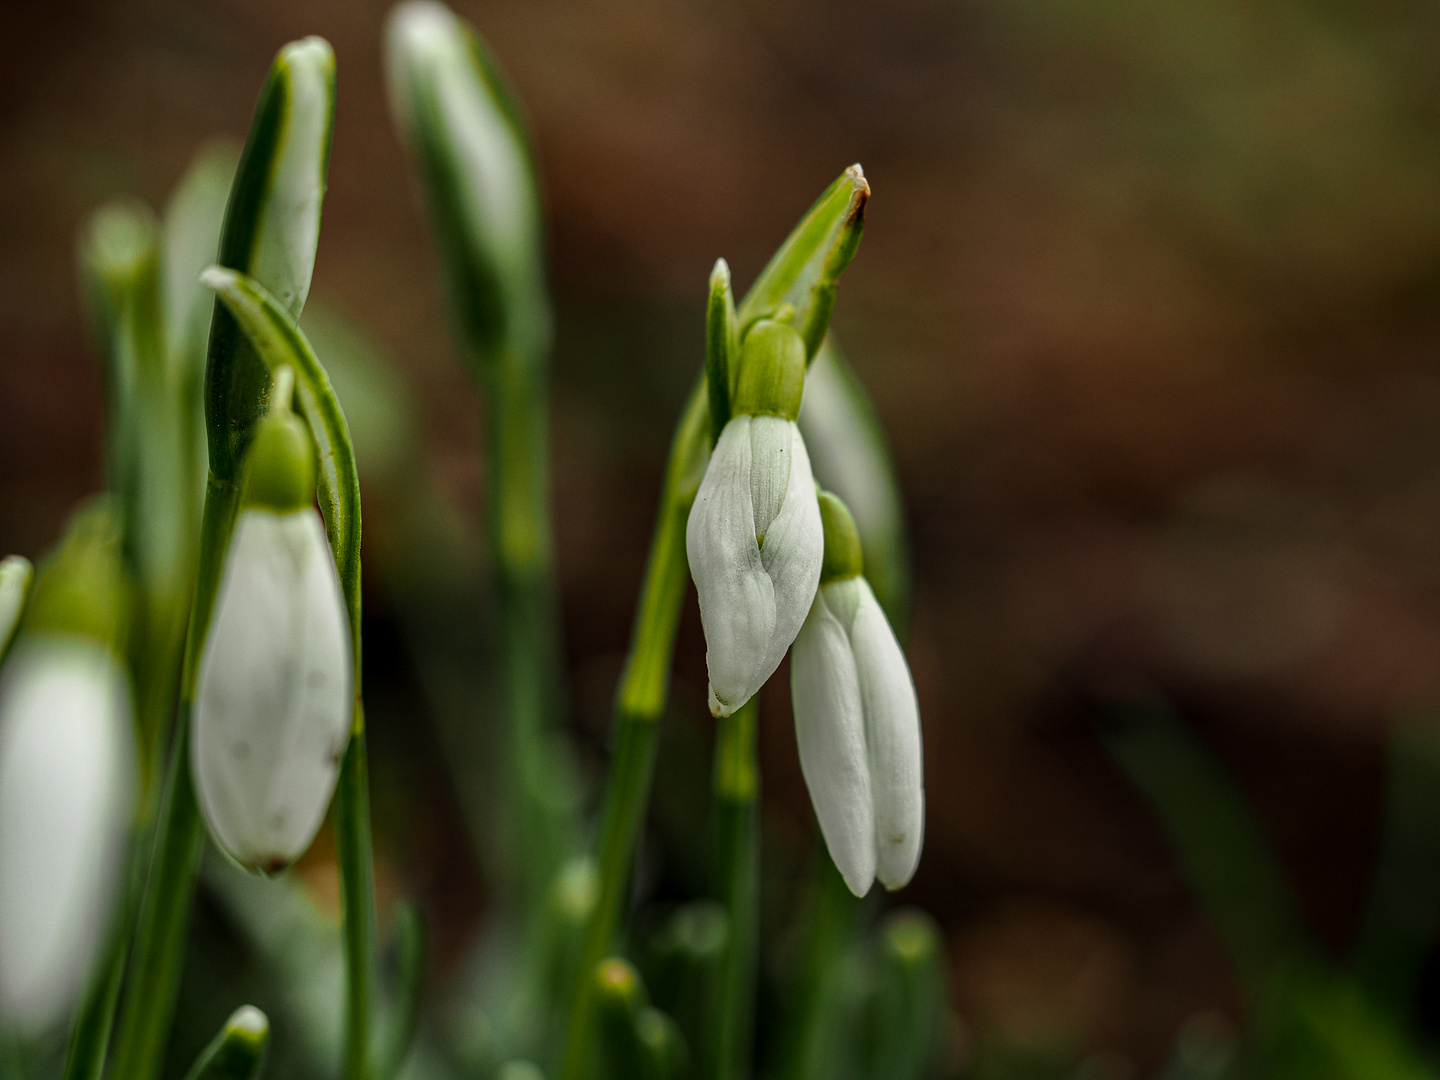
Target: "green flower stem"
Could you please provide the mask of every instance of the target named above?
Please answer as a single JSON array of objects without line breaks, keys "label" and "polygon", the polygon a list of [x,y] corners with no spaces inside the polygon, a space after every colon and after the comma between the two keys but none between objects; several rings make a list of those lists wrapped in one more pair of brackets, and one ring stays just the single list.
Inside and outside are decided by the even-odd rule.
[{"label": "green flower stem", "polygon": [[151,862],[139,909],[114,1057],[114,1080],[149,1080],[158,1075],[178,993],[191,897],[205,836],[192,784],[188,758],[189,717],[201,645],[218,590],[225,549],[238,505],[239,486],[211,475],[208,483],[201,532],[199,564],[182,677],[182,702],[153,831]]},{"label": "green flower stem", "polygon": [[822,1080],[829,1063],[835,1060],[835,1044],[848,1038],[847,1024],[852,1022],[845,993],[844,970],[862,928],[866,905],[849,891],[821,839],[816,846],[815,869],[800,924],[804,929],[797,971],[790,985],[779,1076],[791,1080]]},{"label": "green flower stem", "polygon": [[[548,462],[548,361],[551,337],[540,204],[526,129],[506,80],[475,30],[437,4],[397,5],[387,33],[389,91],[398,125],[420,175],[466,366],[481,390],[487,436],[488,519],[499,622],[497,680],[505,722],[499,842],[493,869],[511,889],[510,902],[529,915],[539,911],[557,871],[580,848],[577,787],[556,727],[563,676],[551,543]],[[535,933],[532,916],[524,933]]]},{"label": "green flower stem", "polygon": [[584,1080],[589,1060],[593,998],[588,975],[609,952],[630,879],[630,866],[649,797],[658,737],[658,723],[666,704],[674,640],[689,574],[685,542],[685,527],[709,451],[709,416],[703,380],[692,392],[673,441],[630,650],[617,701],[616,744],[607,778],[598,839],[600,883],[598,898],[588,924],[578,969],[581,976],[574,992],[561,1075],[564,1080]]},{"label": "green flower stem", "polygon": [[370,1076],[370,1041],[375,991],[377,946],[373,881],[373,859],[365,740],[363,726],[352,733],[335,796],[334,821],[342,907],[342,926],[346,965],[346,1018],[343,1074],[347,1080],[367,1080]]},{"label": "green flower stem", "polygon": [[754,995],[758,946],[759,854],[759,769],[757,757],[758,698],[754,697],[729,717],[719,719],[716,730],[714,791],[716,811],[716,892],[729,917],[729,933],[711,1005],[706,1014],[707,1026],[705,1075],[716,1080],[735,1080],[748,1075],[752,1047]]},{"label": "green flower stem", "polygon": [[522,867],[519,895],[527,910],[537,911],[562,863],[575,853],[578,843],[570,761],[558,754],[553,728],[562,676],[549,509],[547,380],[542,356],[529,359],[504,349],[491,367],[477,366],[484,373],[489,474],[487,511],[499,614],[500,674],[511,766],[502,775],[513,788],[502,804],[514,818],[506,823],[506,865]]}]

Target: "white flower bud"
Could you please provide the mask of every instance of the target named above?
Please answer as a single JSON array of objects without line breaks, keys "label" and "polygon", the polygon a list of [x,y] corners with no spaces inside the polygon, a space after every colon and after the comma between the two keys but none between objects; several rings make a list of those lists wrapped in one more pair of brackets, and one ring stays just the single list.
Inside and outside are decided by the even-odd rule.
[{"label": "white flower bud", "polygon": [[245,867],[273,874],[289,865],[309,847],[329,805],[348,738],[352,711],[351,652],[346,609],[334,563],[318,513],[308,507],[285,513],[256,508],[244,510],[235,528],[201,663],[192,719],[191,756],[199,802],[212,835],[224,850]]},{"label": "white flower bud", "polygon": [[820,586],[808,618],[796,639],[791,660],[792,701],[802,771],[830,854],[852,892],[863,897],[876,876],[890,889],[900,888],[910,880],[918,863],[923,840],[924,806],[921,738],[918,703],[905,657],[866,579],[852,575]]},{"label": "white flower bud", "polygon": [[706,639],[711,713],[726,717],[751,698],[776,669],[803,622],[816,592],[823,553],[823,530],[808,456],[796,423],[783,417],[740,415],[730,419],[716,445],[689,516],[686,535],[689,564],[696,586]]},{"label": "white flower bud", "polygon": [[133,815],[136,784],[134,736],[127,676],[110,649],[79,638],[36,635],[18,645],[0,681],[0,1011],[8,1028],[34,1034],[54,1026],[68,1014],[90,977],[109,928],[108,923],[124,863],[125,840]]}]

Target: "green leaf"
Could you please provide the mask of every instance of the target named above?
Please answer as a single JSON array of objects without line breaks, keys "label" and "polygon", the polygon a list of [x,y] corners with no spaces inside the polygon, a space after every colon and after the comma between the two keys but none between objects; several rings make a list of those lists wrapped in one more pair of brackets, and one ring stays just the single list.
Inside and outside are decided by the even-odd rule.
[{"label": "green leaf", "polygon": [[1156,811],[1185,873],[1230,954],[1252,1008],[1266,1009],[1277,980],[1297,965],[1310,964],[1315,950],[1283,873],[1236,785],[1218,760],[1167,705],[1153,701],[1131,701],[1113,707],[1098,731],[1106,750]]},{"label": "green leaf", "polygon": [[175,376],[202,378],[214,297],[199,281],[199,273],[217,260],[222,226],[240,154],[239,146],[225,139],[206,147],[196,157],[171,196],[165,210],[162,231],[162,301],[170,363]]},{"label": "green leaf", "polygon": [[932,917],[919,909],[909,908],[890,913],[881,925],[876,970],[876,986],[872,1005],[875,1042],[872,1075],[890,1080],[922,1080],[932,1072],[943,1045],[943,1021],[946,1007],[945,950],[943,935]]},{"label": "green leaf", "polygon": [[[287,45],[277,54],[259,100],[228,202],[217,261],[220,265],[252,276],[266,288],[292,317],[298,317],[308,294],[316,253],[334,118],[335,63],[331,48],[322,38],[312,37]],[[246,346],[234,320],[218,309],[212,321],[205,380],[206,410],[211,472],[221,480],[235,482],[252,425],[263,410],[270,374]]]},{"label": "green leaf", "polygon": [[805,339],[808,357],[814,358],[827,330],[838,280],[856,251],[863,229],[865,206],[871,191],[859,164],[850,167],[826,189],[773,256],[742,301],[737,312],[742,332],[759,317],[775,317],[787,303],[795,310],[794,324]]},{"label": "green leaf", "polygon": [[423,915],[414,905],[406,902],[397,911],[398,966],[394,1007],[386,1030],[385,1043],[378,1056],[376,1075],[379,1080],[389,1080],[398,1075],[405,1062],[419,1026],[423,996],[427,939],[426,925]]},{"label": "green leaf", "polygon": [[443,5],[429,0],[414,0],[396,7],[387,29],[387,81],[394,118],[419,173],[446,272],[453,305],[464,336],[483,365],[508,350],[527,358],[541,358],[549,347],[551,315],[544,283],[543,246],[540,206],[527,136],[514,96],[494,57],[474,30]]},{"label": "green leaf", "polygon": [[253,1080],[259,1073],[269,1035],[269,1025],[267,1016],[255,1006],[243,1005],[233,1013],[217,1036],[199,1056],[187,1074],[185,1080]]}]

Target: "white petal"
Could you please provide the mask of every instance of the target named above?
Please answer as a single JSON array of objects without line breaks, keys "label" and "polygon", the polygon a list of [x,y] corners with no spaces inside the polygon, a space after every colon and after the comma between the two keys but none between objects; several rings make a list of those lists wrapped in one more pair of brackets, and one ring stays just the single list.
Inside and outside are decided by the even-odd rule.
[{"label": "white petal", "polygon": [[336,571],[318,514],[308,509],[283,516],[260,510],[246,510],[235,528],[200,670],[192,722],[191,757],[199,800],[214,838],[238,862],[253,869],[275,872],[294,861],[308,847],[328,807],[349,733],[351,714],[351,655],[347,617]]},{"label": "white petal", "polygon": [[924,809],[922,746],[918,701],[906,659],[893,632],[868,583],[861,577],[841,584],[854,584],[856,601],[850,631],[864,709],[875,814],[878,877],[889,889],[896,889],[909,882],[918,864],[923,841]]},{"label": "white petal", "polygon": [[802,772],[831,857],[854,895],[867,894],[876,872],[875,829],[860,687],[848,633],[825,602],[829,588],[821,590],[805,623],[795,641],[791,659],[792,703]]},{"label": "white petal", "polygon": [[767,530],[761,554],[762,564],[773,585],[775,612],[774,627],[755,685],[757,690],[774,673],[807,617],[816,594],[823,557],[824,540],[818,502],[806,447],[795,423],[775,417],[755,417],[754,423],[782,423],[790,437],[790,463],[788,484],[784,503]]},{"label": "white petal", "polygon": [[751,462],[750,417],[744,415],[728,422],[711,456],[686,525],[687,556],[696,587],[707,646],[707,663],[711,682],[712,710],[725,717],[745,703],[758,689],[770,672],[759,677],[775,625],[775,590],[764,568],[755,532],[750,485]]},{"label": "white petal", "polygon": [[133,816],[135,755],[127,678],[109,650],[80,640],[38,638],[18,647],[0,684],[0,1011],[8,1026],[33,1033],[55,1025],[64,1017],[86,984],[103,941],[124,861],[125,837]]},{"label": "white petal", "polygon": [[761,543],[762,552],[766,535],[781,509],[788,495],[793,459],[793,425],[782,418],[773,416],[757,416],[750,419],[751,468],[750,486],[756,534]]}]

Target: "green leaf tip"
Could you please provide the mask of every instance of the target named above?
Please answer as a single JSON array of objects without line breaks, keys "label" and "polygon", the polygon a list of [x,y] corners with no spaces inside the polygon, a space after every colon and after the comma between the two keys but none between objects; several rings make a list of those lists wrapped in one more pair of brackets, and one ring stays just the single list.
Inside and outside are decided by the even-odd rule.
[{"label": "green leaf tip", "polygon": [[738,314],[742,330],[757,318],[776,317],[784,304],[792,304],[796,313],[792,321],[805,340],[808,358],[813,359],[825,335],[833,308],[838,280],[855,254],[863,228],[865,207],[872,191],[859,163],[848,167],[823,193],[782,244],[756,280],[740,306]]},{"label": "green leaf tip", "polygon": [[541,210],[528,138],[514,98],[496,61],[475,30],[437,0],[411,0],[395,8],[386,29],[387,81],[393,116],[419,173],[436,241],[445,266],[452,307],[477,360],[489,363],[508,350],[535,361],[547,351],[551,332],[550,302],[545,287]]},{"label": "green leaf tip", "polygon": [[[333,131],[335,92],[334,52],[323,38],[311,37],[286,45],[277,55],[261,93],[230,192],[216,262],[254,277],[293,318],[298,318],[307,297],[313,274]],[[205,378],[206,414],[211,471],[222,480],[235,480],[252,425],[260,414],[269,379],[226,312],[218,311],[211,328]]]},{"label": "green leaf tip", "polygon": [[255,1046],[262,1046],[268,1037],[269,1029],[268,1018],[260,1009],[251,1005],[243,1005],[234,1012],[225,1025],[224,1034],[228,1037],[247,1042]]},{"label": "green leaf tip", "polygon": [[24,609],[34,570],[29,560],[19,555],[12,555],[0,560],[0,662],[4,659],[9,645],[12,640]]},{"label": "green leaf tip", "polygon": [[269,1023],[266,1014],[252,1005],[243,1005],[232,1014],[220,1032],[199,1056],[186,1076],[186,1080],[253,1080],[258,1074],[269,1038]]}]

